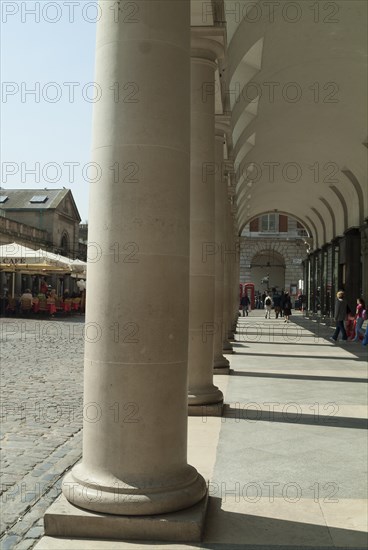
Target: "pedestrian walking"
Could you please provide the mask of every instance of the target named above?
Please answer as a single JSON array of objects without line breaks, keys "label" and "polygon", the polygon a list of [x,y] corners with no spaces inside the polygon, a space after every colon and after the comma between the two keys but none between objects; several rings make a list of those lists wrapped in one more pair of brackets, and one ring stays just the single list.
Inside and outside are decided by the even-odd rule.
[{"label": "pedestrian walking", "polygon": [[291,310],[292,306],[290,297],[288,292],[285,292],[284,296],[283,305],[284,322],[288,323],[289,322],[289,318],[291,314]]},{"label": "pedestrian walking", "polygon": [[362,345],[365,346],[368,344],[368,324],[365,331],[365,333],[364,338],[362,342]]},{"label": "pedestrian walking", "polygon": [[268,319],[272,318],[270,316],[272,308],[272,300],[271,296],[270,296],[267,291],[264,301],[265,315],[266,320],[268,317]]},{"label": "pedestrian walking", "polygon": [[250,303],[249,297],[246,295],[241,298],[241,302],[240,302],[242,310],[243,316],[244,317],[245,315],[248,316],[248,312]]},{"label": "pedestrian walking", "polygon": [[280,313],[280,317],[283,317],[283,313],[285,300],[285,294],[284,290],[281,291],[280,302],[280,307],[281,309]]},{"label": "pedestrian walking", "polygon": [[275,316],[277,320],[281,312],[281,306],[280,304],[281,300],[281,296],[279,295],[274,295],[273,302],[274,302],[274,306]]},{"label": "pedestrian walking", "polygon": [[359,342],[360,337],[364,337],[364,333],[362,329],[362,326],[367,315],[366,310],[365,302],[362,298],[358,298],[357,303],[355,315],[355,335],[354,342]]},{"label": "pedestrian walking", "polygon": [[341,290],[337,292],[337,298],[335,304],[335,312],[334,319],[335,317],[336,326],[334,334],[329,338],[335,342],[337,341],[340,331],[342,336],[342,341],[345,342],[347,341],[347,334],[345,328],[344,323],[347,313],[347,303],[344,296],[344,291]]}]

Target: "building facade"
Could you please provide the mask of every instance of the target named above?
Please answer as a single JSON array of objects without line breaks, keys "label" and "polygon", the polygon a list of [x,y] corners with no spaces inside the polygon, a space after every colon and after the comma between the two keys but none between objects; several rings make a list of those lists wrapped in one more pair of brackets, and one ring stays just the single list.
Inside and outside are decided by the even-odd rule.
[{"label": "building facade", "polygon": [[12,242],[18,242],[32,248],[45,248],[51,251],[74,259],[79,257],[79,224],[81,219],[71,191],[67,189],[2,189],[0,193],[0,209],[1,213],[0,224],[0,236],[1,244],[6,244]]},{"label": "building facade", "polygon": [[254,283],[256,292],[262,292],[266,289],[273,289],[277,292],[284,290],[288,291],[294,297],[304,292],[304,278],[303,263],[306,259],[311,240],[307,231],[301,223],[292,217],[276,213],[270,213],[254,219],[244,227],[240,239],[240,283]]}]

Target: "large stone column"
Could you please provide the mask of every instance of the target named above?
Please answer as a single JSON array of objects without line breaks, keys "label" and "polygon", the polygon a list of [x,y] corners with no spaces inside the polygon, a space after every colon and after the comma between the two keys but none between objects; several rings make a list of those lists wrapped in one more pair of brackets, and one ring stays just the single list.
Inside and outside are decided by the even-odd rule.
[{"label": "large stone column", "polygon": [[224,131],[220,129],[216,129],[215,144],[215,239],[216,245],[215,268],[215,324],[214,347],[214,374],[229,374],[229,361],[224,357],[223,352],[224,322],[223,314],[224,304],[224,264],[222,251],[225,243],[225,211],[227,196],[227,188],[224,181],[223,174]]},{"label": "large stone column", "polygon": [[234,334],[236,331],[239,319],[239,293],[240,271],[240,239],[237,233],[237,230],[235,218],[235,213],[232,214],[233,222],[233,233],[235,253],[234,261],[233,280],[233,314],[232,327]]},{"label": "large stone column", "polygon": [[96,78],[103,91],[100,101],[95,103],[93,127],[93,161],[101,167],[102,179],[91,186],[89,221],[89,242],[95,245],[96,257],[89,260],[86,324],[83,459],[63,480],[63,493],[70,502],[81,508],[108,514],[129,515],[159,514],[184,509],[201,500],[206,493],[205,481],[187,461],[187,383],[189,266],[190,94],[190,0],[135,0],[136,13],[116,13],[117,2],[103,0],[100,4],[102,15],[98,24]]},{"label": "large stone column", "polygon": [[[223,352],[226,354],[230,354],[234,353],[233,348],[229,340],[229,332],[231,328],[230,324],[232,305],[232,299],[231,290],[232,286],[231,273],[232,252],[231,231],[229,219],[230,211],[230,205],[228,196],[226,192],[225,205],[225,245],[223,251],[224,273],[224,312],[223,316],[224,320],[224,331]],[[234,336],[230,334],[230,338]]]},{"label": "large stone column", "polygon": [[361,246],[362,268],[362,295],[366,301],[368,297],[368,224],[366,223],[360,228],[361,234]]},{"label": "large stone column", "polygon": [[361,280],[361,234],[359,228],[355,228],[345,232],[345,268],[346,270],[345,275],[346,279],[345,284],[345,297],[352,311],[356,308],[356,299],[361,296],[362,289]]},{"label": "large stone column", "polygon": [[215,328],[214,307],[215,309],[215,198],[214,176],[215,146],[215,96],[214,91],[216,50],[219,45],[208,39],[192,36],[191,83],[191,161],[190,232],[190,291],[189,314],[189,391],[188,396],[189,414],[203,414],[204,409],[208,414],[211,409],[209,405],[213,406],[213,414],[220,414],[223,400],[222,392],[213,383],[213,343]]},{"label": "large stone column", "polygon": [[229,273],[228,300],[229,300],[228,319],[228,336],[229,340],[234,340],[234,319],[235,297],[235,292],[239,289],[234,287],[236,272],[236,259],[237,253],[234,232],[234,222],[232,210],[231,198],[228,204],[227,216],[228,230],[228,238],[229,248],[227,252],[227,257]]}]

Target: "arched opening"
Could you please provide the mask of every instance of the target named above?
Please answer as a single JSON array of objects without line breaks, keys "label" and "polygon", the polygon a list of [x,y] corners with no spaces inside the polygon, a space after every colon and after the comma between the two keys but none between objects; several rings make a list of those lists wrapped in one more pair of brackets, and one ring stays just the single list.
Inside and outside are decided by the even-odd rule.
[{"label": "arched opening", "polygon": [[285,261],[283,256],[277,252],[271,249],[266,249],[259,252],[252,258],[250,268],[251,278],[255,285],[256,289],[264,290],[269,289],[275,289],[279,291],[285,287]]}]

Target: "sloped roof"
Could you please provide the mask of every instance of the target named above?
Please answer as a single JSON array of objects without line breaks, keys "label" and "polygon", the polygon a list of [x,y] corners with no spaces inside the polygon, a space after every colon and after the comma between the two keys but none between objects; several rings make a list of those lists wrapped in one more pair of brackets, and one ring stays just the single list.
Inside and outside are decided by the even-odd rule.
[{"label": "sloped roof", "polygon": [[[49,210],[56,209],[68,194],[78,218],[81,219],[71,191],[68,189],[8,189],[0,188],[0,209],[9,211],[22,210]],[[31,202],[32,198],[45,196],[48,199],[43,202]],[[3,199],[7,197],[5,201]]]},{"label": "sloped roof", "polygon": [[[6,189],[0,188],[0,197],[7,196],[8,198],[6,201],[0,204],[0,208],[9,210],[16,209],[25,209],[29,210],[40,209],[55,209],[70,191],[67,189]],[[47,196],[47,200],[42,203],[31,203],[30,201],[35,196]]]}]

